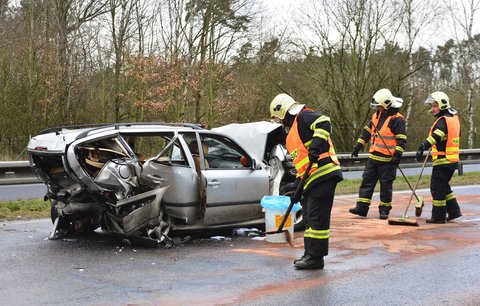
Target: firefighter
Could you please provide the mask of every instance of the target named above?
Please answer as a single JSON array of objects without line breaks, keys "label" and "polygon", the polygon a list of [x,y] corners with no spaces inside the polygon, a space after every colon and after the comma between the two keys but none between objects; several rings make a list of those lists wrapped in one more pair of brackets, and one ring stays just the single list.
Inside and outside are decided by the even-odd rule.
[{"label": "firefighter", "polygon": [[360,150],[370,141],[369,156],[363,173],[361,185],[359,189],[359,197],[354,208],[349,209],[350,213],[364,217],[366,217],[368,212],[375,186],[379,180],[380,184],[380,192],[379,215],[380,219],[387,219],[392,206],[392,190],[393,182],[396,177],[396,170],[406,146],[405,121],[403,116],[399,113],[399,109],[404,101],[400,98],[394,97],[389,89],[384,88],[375,93],[370,104],[371,108],[376,109],[376,111],[369,122],[364,128],[360,137],[354,146],[351,156],[356,158]]},{"label": "firefighter", "polygon": [[297,187],[310,161],[313,164],[303,186],[303,196],[291,199],[295,203],[301,200],[303,216],[306,228],[304,235],[304,253],[301,258],[294,260],[294,267],[298,269],[322,269],[324,265],[324,256],[328,255],[330,230],[330,220],[336,186],[343,178],[340,166],[331,139],[332,126],[329,117],[306,107],[305,104],[299,104],[289,95],[281,92],[271,101],[270,110],[272,118],[281,121],[287,133],[286,147],[292,158],[297,170],[297,177],[296,181]]},{"label": "firefighter", "polygon": [[430,111],[436,119],[431,128],[428,136],[420,145],[416,153],[416,157],[417,161],[423,161],[423,152],[431,148],[431,152],[433,164],[430,187],[430,189],[433,201],[431,218],[426,220],[427,223],[435,223],[442,224],[459,217],[462,216],[461,211],[455,196],[451,189],[449,182],[458,166],[460,142],[460,122],[456,111],[450,104],[448,96],[442,92],[438,91],[433,93],[425,100],[425,105],[430,106]]}]

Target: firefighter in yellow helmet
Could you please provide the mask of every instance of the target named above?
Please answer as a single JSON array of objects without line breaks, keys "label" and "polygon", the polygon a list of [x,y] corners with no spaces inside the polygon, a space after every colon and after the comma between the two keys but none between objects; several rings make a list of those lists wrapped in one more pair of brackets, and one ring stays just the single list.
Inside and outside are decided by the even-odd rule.
[{"label": "firefighter in yellow helmet", "polygon": [[324,265],[324,256],[328,255],[328,248],[330,228],[330,220],[336,186],[343,178],[340,166],[331,139],[332,126],[329,117],[319,112],[314,111],[303,104],[299,104],[289,95],[281,93],[272,100],[270,107],[270,111],[272,118],[280,120],[288,132],[286,140],[286,147],[293,159],[297,172],[297,185],[305,172],[309,162],[313,163],[311,169],[303,187],[303,197],[291,200],[295,202],[301,200],[303,217],[306,228],[304,235],[304,255],[300,258],[293,261],[296,269],[322,269]]},{"label": "firefighter in yellow helmet", "polygon": [[431,108],[430,111],[436,119],[431,128],[428,136],[420,145],[417,151],[416,156],[417,161],[423,161],[423,152],[431,148],[431,152],[433,164],[430,188],[433,201],[431,218],[426,220],[427,223],[438,223],[442,224],[446,222],[462,216],[461,211],[455,196],[451,189],[449,182],[458,166],[460,142],[460,123],[456,110],[452,108],[448,96],[442,92],[438,91],[433,93],[426,99],[425,104]]},{"label": "firefighter in yellow helmet", "polygon": [[376,110],[368,124],[364,128],[360,137],[353,148],[352,157],[357,157],[360,150],[370,141],[369,156],[364,170],[362,182],[359,191],[359,197],[354,208],[349,209],[350,213],[364,217],[366,217],[368,212],[375,186],[379,180],[380,184],[380,192],[379,215],[380,219],[387,219],[392,206],[392,190],[393,182],[396,177],[396,168],[400,161],[406,146],[405,121],[403,116],[399,113],[399,109],[404,101],[400,98],[394,97],[389,89],[384,88],[377,91],[373,97],[370,106]]}]

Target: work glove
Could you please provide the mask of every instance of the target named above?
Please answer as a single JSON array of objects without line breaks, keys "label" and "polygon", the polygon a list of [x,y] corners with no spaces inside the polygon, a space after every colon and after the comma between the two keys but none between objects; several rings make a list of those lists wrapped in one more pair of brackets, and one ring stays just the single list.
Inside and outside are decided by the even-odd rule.
[{"label": "work glove", "polygon": [[299,203],[301,201],[302,195],[302,190],[300,190],[296,196],[295,194],[296,192],[295,191],[292,193],[290,197],[291,203]]},{"label": "work glove", "polygon": [[363,146],[359,143],[358,142],[354,145],[353,150],[351,154],[351,157],[358,157],[359,152],[362,148]]},{"label": "work glove", "polygon": [[398,165],[400,162],[402,156],[402,152],[398,151],[395,151],[395,152],[392,158],[392,163],[396,165]]},{"label": "work glove", "polygon": [[315,150],[311,150],[308,152],[308,156],[309,162],[313,163],[317,163],[319,159],[319,153]]},{"label": "work glove", "polygon": [[419,147],[416,153],[416,159],[418,162],[422,162],[423,160],[423,154],[424,150],[428,149],[429,145],[429,143],[425,141],[423,141]]},{"label": "work glove", "polygon": [[424,150],[420,148],[419,148],[416,153],[416,158],[417,162],[422,162],[423,160],[423,152]]},{"label": "work glove", "polygon": [[[294,182],[294,188],[288,196],[289,196],[292,203],[295,203],[300,202],[302,195],[302,191],[303,191],[301,186],[301,178],[299,177],[297,177]],[[300,189],[297,196],[295,196],[297,189],[299,189],[300,187]]]}]

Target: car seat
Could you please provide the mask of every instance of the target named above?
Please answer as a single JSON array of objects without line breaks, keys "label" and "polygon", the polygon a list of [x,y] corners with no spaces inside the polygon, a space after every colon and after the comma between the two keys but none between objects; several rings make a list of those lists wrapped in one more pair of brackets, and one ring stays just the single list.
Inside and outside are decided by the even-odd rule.
[{"label": "car seat", "polygon": [[[198,172],[201,170],[200,165],[200,160],[199,149],[197,141],[193,141],[189,144],[189,148],[192,154],[192,156],[194,160],[195,166]],[[202,148],[204,156],[207,154],[208,154],[208,145],[204,143],[202,143]],[[209,164],[207,160],[204,158],[205,169],[209,168]]]}]

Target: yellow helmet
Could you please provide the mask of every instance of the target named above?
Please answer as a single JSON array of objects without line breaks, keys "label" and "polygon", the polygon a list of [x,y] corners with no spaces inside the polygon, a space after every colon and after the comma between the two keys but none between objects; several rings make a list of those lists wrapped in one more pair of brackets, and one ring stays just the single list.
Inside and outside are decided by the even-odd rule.
[{"label": "yellow helmet", "polygon": [[374,94],[374,95],[371,101],[370,106],[371,108],[375,109],[379,106],[383,106],[385,110],[391,108],[389,107],[400,108],[403,103],[403,99],[396,97],[394,97],[389,89],[384,88],[379,90]]},{"label": "yellow helmet", "polygon": [[430,94],[428,98],[426,99],[424,103],[426,106],[430,106],[433,102],[437,102],[440,109],[441,110],[452,108],[451,107],[449,100],[449,98],[444,92],[438,91]]},{"label": "yellow helmet", "polygon": [[302,108],[306,105],[304,104],[300,104],[295,101],[292,97],[284,93],[280,93],[273,99],[270,105],[270,112],[272,117],[281,119],[282,121],[285,117],[288,110],[290,114],[295,115],[299,113]]},{"label": "yellow helmet", "polygon": [[427,106],[431,106],[432,102],[437,102],[440,110],[444,110],[447,109],[451,114],[455,114],[458,112],[454,109],[453,109],[449,101],[449,98],[444,92],[438,91],[430,94],[424,103]]}]

